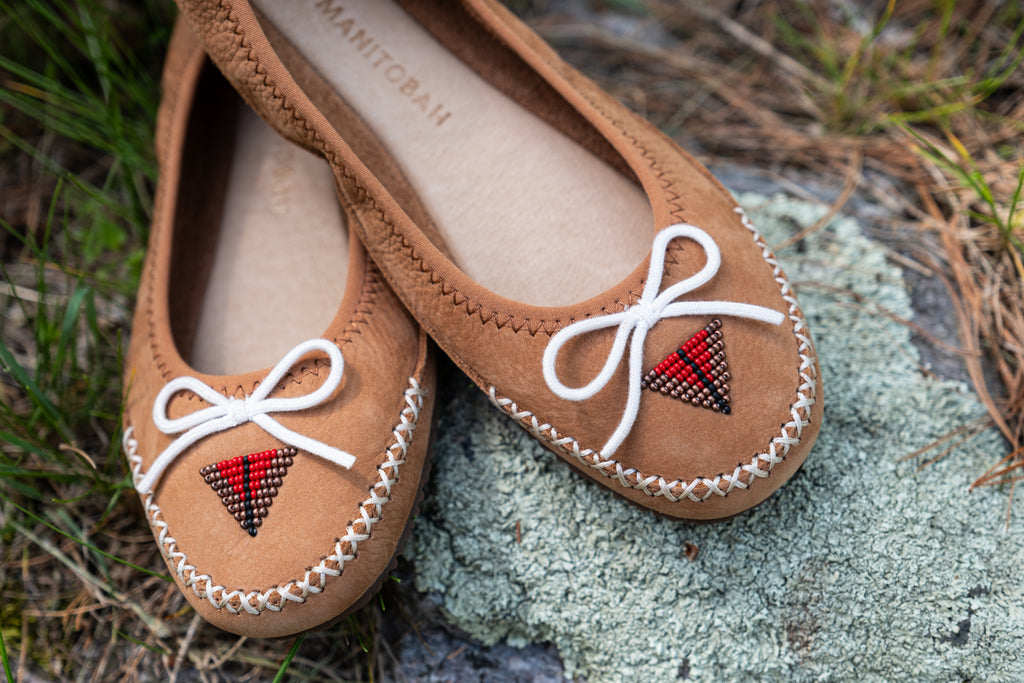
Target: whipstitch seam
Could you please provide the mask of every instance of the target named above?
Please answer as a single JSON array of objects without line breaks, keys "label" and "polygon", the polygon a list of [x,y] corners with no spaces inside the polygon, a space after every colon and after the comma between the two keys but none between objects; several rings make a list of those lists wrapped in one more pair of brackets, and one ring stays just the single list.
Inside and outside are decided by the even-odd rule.
[{"label": "whipstitch seam", "polygon": [[816,383],[815,352],[806,327],[806,322],[781,267],[743,210],[735,207],[743,224],[751,233],[765,260],[773,269],[773,274],[789,307],[788,313],[798,345],[800,382],[796,400],[790,407],[791,420],[781,426],[779,435],[772,438],[765,452],[754,455],[749,464],[738,465],[731,474],[720,474],[712,478],[699,476],[686,483],[678,479],[670,481],[658,475],[645,475],[635,468],[624,468],[620,462],[611,458],[603,458],[599,452],[584,447],[573,437],[560,435],[552,425],[540,422],[532,412],[520,409],[512,399],[498,395],[495,387],[491,386],[488,392],[492,404],[523,427],[536,438],[570,455],[585,466],[619,482],[624,487],[640,490],[653,497],[662,496],[673,503],[686,499],[700,503],[715,495],[724,497],[735,489],[747,489],[757,479],[767,477],[776,464],[783,461],[792,446],[799,444],[803,429],[810,423],[811,409],[815,403]]},{"label": "whipstitch seam", "polygon": [[[400,422],[393,430],[395,440],[386,450],[386,459],[377,469],[380,480],[370,491],[370,497],[358,505],[359,518],[348,525],[345,536],[337,540],[332,552],[306,571],[303,579],[280,585],[263,592],[238,589],[230,590],[214,582],[211,576],[198,573],[195,566],[188,563],[187,555],[178,549],[177,542],[171,535],[151,492],[145,496],[144,505],[152,526],[158,529],[158,543],[179,578],[199,599],[206,600],[216,609],[224,609],[233,614],[260,614],[266,610],[278,612],[289,602],[303,603],[311,595],[323,592],[328,578],[341,576],[345,564],[357,557],[358,543],[369,539],[373,526],[381,519],[384,505],[389,501],[392,487],[397,483],[399,467],[404,464],[426,393],[414,378],[409,377],[410,387],[404,391],[405,408],[400,413]],[[123,440],[123,447],[131,465],[133,480],[137,483],[142,477],[142,458],[137,454],[138,442],[132,437],[133,427],[127,427]]]}]

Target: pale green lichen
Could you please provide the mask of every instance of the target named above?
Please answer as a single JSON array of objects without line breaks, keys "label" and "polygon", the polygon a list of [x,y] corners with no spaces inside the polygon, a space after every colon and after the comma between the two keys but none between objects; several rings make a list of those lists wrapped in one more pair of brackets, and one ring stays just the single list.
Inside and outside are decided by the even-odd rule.
[{"label": "pale green lichen", "polygon": [[[920,372],[908,328],[880,313],[879,307],[906,319],[913,316],[901,273],[850,219],[840,219],[806,240],[804,248],[780,253],[801,298],[819,353],[827,398],[825,423],[814,451],[798,474],[762,506],[725,523],[699,526],[654,517],[580,477],[493,408],[479,391],[466,387],[440,410],[433,480],[409,550],[420,589],[440,592],[451,622],[488,644],[505,637],[511,644],[550,641],[558,647],[568,676],[581,675],[592,681],[660,680],[737,681],[1014,680],[1024,676],[1024,584],[1016,578],[1024,553],[1016,540],[1024,530],[1019,514],[1005,527],[1007,493],[992,488],[967,493],[973,478],[1000,457],[1005,447],[994,432],[985,432],[924,469],[902,457],[984,413],[966,385],[929,379]],[[770,245],[818,219],[825,209],[789,198],[741,197]],[[685,558],[687,542],[700,550],[694,562]]]}]

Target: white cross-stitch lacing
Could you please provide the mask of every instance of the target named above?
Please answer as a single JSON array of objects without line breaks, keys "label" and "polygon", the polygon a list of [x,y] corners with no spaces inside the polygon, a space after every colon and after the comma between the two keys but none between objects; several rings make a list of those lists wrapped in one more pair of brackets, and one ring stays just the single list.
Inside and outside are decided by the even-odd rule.
[{"label": "white cross-stitch lacing", "polygon": [[[565,327],[552,337],[543,355],[542,366],[545,381],[553,393],[564,400],[579,401],[589,399],[598,393],[612,377],[629,344],[628,396],[624,413],[617,427],[600,452],[605,457],[612,455],[629,434],[636,419],[640,402],[644,342],[649,330],[663,319],[683,316],[716,315],[747,318],[779,326],[786,317],[780,312],[761,306],[728,301],[674,301],[679,297],[704,285],[714,277],[721,264],[720,250],[710,235],[698,227],[687,224],[676,224],[659,231],[653,243],[650,266],[642,295],[636,304],[620,312],[583,319]],[[586,333],[615,326],[618,330],[607,359],[598,375],[586,386],[575,388],[568,387],[558,378],[555,366],[558,353],[567,342]],[[659,292],[667,247],[670,241],[677,238],[688,238],[699,244],[706,252],[706,263],[699,272]]]},{"label": "white cross-stitch lacing", "polygon": [[[137,482],[136,489],[143,494],[150,493],[164,471],[188,447],[207,436],[251,422],[286,444],[318,456],[348,469],[355,463],[355,457],[348,453],[288,429],[270,417],[268,413],[302,411],[318,405],[330,397],[340,383],[344,367],[343,355],[335,344],[325,339],[313,339],[302,342],[290,351],[268,374],[252,394],[240,400],[220,393],[196,378],[186,376],[173,379],[164,386],[154,402],[152,418],[158,429],[166,434],[184,433],[174,441],[156,458],[146,474]],[[330,360],[330,372],[321,386],[307,395],[284,398],[266,398],[288,371],[305,355],[314,351],[323,351]],[[192,391],[211,406],[172,420],[167,415],[167,407],[171,397],[181,391]]]}]

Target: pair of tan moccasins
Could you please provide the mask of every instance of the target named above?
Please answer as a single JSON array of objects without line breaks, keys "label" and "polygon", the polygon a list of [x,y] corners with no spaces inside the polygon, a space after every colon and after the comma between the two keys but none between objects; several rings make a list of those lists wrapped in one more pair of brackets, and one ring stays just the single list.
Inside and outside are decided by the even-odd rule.
[{"label": "pair of tan moccasins", "polygon": [[[818,365],[801,310],[776,259],[733,199],[696,161],[569,66],[496,0],[180,0],[182,14],[168,54],[157,134],[161,178],[126,370],[125,450],[150,524],[174,578],[202,617],[225,630],[250,636],[281,637],[329,624],[373,595],[400,550],[425,482],[435,397],[434,342],[490,397],[492,403],[580,473],[656,513],[687,520],[724,519],[758,504],[788,479],[805,459],[820,426],[822,406]],[[465,486],[494,485],[465,471]],[[236,89],[260,117],[239,102]]]}]

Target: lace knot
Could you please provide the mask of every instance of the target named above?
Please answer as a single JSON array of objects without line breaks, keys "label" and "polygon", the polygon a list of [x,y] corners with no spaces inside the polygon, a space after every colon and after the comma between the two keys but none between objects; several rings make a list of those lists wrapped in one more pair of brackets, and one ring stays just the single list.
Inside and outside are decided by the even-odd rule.
[{"label": "lace knot", "polygon": [[232,426],[239,426],[251,420],[253,415],[250,413],[248,400],[240,400],[233,397],[228,399],[226,407],[226,416]]},{"label": "lace knot", "polygon": [[636,328],[642,326],[648,330],[658,323],[661,319],[664,306],[658,306],[653,302],[641,300],[624,310],[628,312],[636,319]]}]

